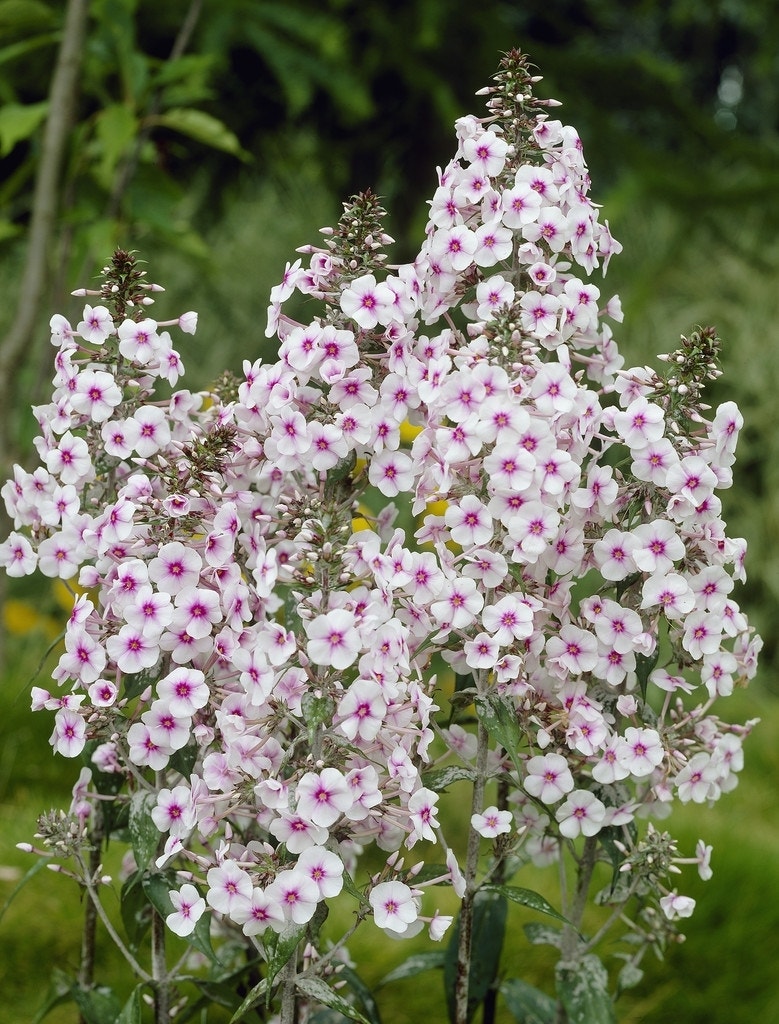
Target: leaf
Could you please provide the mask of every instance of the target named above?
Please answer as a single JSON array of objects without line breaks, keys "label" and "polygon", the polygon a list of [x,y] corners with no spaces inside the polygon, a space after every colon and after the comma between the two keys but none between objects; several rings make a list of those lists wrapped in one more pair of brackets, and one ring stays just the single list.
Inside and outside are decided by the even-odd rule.
[{"label": "leaf", "polygon": [[[505,896],[496,889],[490,892],[484,888],[477,891],[474,898],[471,953],[468,978],[468,1001],[467,1020],[471,1020],[479,1006],[483,1003],[497,976],[503,945],[508,906]],[[458,952],[462,912],[461,908],[446,953],[444,965],[444,982],[450,1022],[455,1020],[455,987],[459,969]]]},{"label": "leaf", "polygon": [[225,152],[247,162],[251,160],[251,156],[241,146],[237,137],[222,121],[202,111],[189,108],[175,108],[147,120],[149,124],[164,127],[188,136],[203,144]]},{"label": "leaf", "polygon": [[17,895],[26,884],[50,862],[48,858],[39,858],[27,871],[10,893],[7,898],[0,911],[0,922]]},{"label": "leaf", "polygon": [[522,738],[522,734],[513,701],[509,698],[493,692],[475,697],[475,701],[478,717],[491,737],[501,744],[512,759],[521,776],[524,764],[519,756],[519,748]]},{"label": "leaf", "polygon": [[237,1024],[243,1018],[246,1013],[258,1004],[269,989],[268,978],[263,978],[260,982],[255,985],[249,992],[231,1018],[228,1024]]},{"label": "leaf", "polygon": [[161,834],[157,828],[151,816],[151,811],[156,804],[154,794],[143,791],[139,791],[132,794],[130,802],[129,815],[129,828],[130,838],[137,867],[142,870],[146,869],[160,844]]},{"label": "leaf", "polygon": [[277,975],[293,956],[299,944],[307,932],[307,925],[303,925],[296,928],[292,928],[275,936],[271,955],[268,960],[266,976],[268,987],[266,998],[266,1005],[269,1005],[271,991],[270,986]]},{"label": "leaf", "polygon": [[4,157],[12,151],[17,143],[28,138],[34,134],[47,115],[49,105],[48,100],[33,104],[25,105],[11,103],[3,105],[0,109],[0,157]]},{"label": "leaf", "polygon": [[378,988],[390,983],[412,977],[430,970],[442,968],[447,955],[445,950],[436,950],[412,955],[381,979],[376,986]]},{"label": "leaf", "polygon": [[569,1024],[616,1024],[613,1002],[608,990],[608,975],[599,958],[591,953],[581,958],[579,962],[560,961],[556,966],[556,985],[558,997],[565,1008]]},{"label": "leaf", "polygon": [[370,1024],[381,1024],[381,1020],[378,1006],[370,989],[354,970],[344,964],[338,976],[345,981],[357,998],[366,1014]]},{"label": "leaf", "polygon": [[7,32],[26,33],[53,26],[57,20],[55,13],[43,0],[1,0],[0,5],[0,31]]},{"label": "leaf", "polygon": [[550,996],[520,979],[510,979],[501,984],[500,991],[510,1012],[518,1024],[554,1024],[556,1017],[556,1002]]},{"label": "leaf", "polygon": [[487,885],[482,888],[485,891],[498,893],[515,903],[529,908],[552,917],[563,922],[568,923],[566,918],[552,907],[546,899],[537,892],[525,888],[501,885]]},{"label": "leaf", "polygon": [[320,978],[306,975],[299,975],[295,981],[296,987],[300,992],[322,1004],[340,1012],[343,1016],[360,1024],[371,1024],[373,1023],[350,1003],[331,989],[329,985]]},{"label": "leaf", "polygon": [[636,653],[636,673],[642,698],[646,702],[647,687],[649,676],[654,669],[658,661],[659,655],[659,651],[656,650],[651,656],[647,656],[640,653]]},{"label": "leaf", "polygon": [[76,980],[70,978],[60,969],[55,967],[51,970],[49,987],[44,999],[43,1004],[34,1017],[32,1024],[39,1024],[49,1013],[55,1007],[73,999],[72,990]]},{"label": "leaf", "polygon": [[550,945],[560,949],[561,943],[562,930],[545,924],[534,922],[523,925],[523,929],[530,943],[534,945]]},{"label": "leaf", "polygon": [[0,65],[26,56],[37,49],[48,46],[53,46],[59,43],[61,38],[61,32],[49,32],[11,44],[0,49]]},{"label": "leaf", "polygon": [[120,906],[122,920],[131,948],[137,950],[151,923],[151,905],[141,884],[142,872],[137,872],[126,880],[121,889]]},{"label": "leaf", "polygon": [[122,1010],[117,998],[111,990],[104,986],[86,989],[75,983],[71,991],[85,1024],[117,1024],[117,1019]]},{"label": "leaf", "polygon": [[436,792],[441,792],[453,783],[464,780],[472,781],[475,777],[474,768],[457,765],[449,766],[423,773],[422,778],[422,785]]},{"label": "leaf", "polygon": [[125,104],[114,104],[104,108],[97,116],[96,125],[96,136],[100,146],[100,163],[96,169],[99,179],[104,186],[109,187],[117,165],[137,135],[138,131],[138,121],[132,109]]},{"label": "leaf", "polygon": [[133,991],[129,998],[122,1009],[120,1015],[116,1020],[116,1024],[142,1024],[141,1009],[141,995],[142,985],[138,985]]}]

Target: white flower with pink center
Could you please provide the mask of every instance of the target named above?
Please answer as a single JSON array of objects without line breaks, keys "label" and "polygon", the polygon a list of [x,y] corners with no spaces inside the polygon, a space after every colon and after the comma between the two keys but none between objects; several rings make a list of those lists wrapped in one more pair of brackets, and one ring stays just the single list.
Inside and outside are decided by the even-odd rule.
[{"label": "white flower with pink center", "polygon": [[369,902],[372,909],[375,923],[379,928],[403,935],[417,919],[419,910],[417,899],[411,889],[404,883],[397,881],[381,882],[372,888],[369,894]]},{"label": "white flower with pink center", "polygon": [[559,824],[560,833],[566,838],[574,839],[581,835],[588,837],[596,835],[605,823],[607,807],[592,792],[585,790],[574,790],[557,810],[555,817]]},{"label": "white flower with pink center", "polygon": [[208,890],[206,898],[209,905],[219,913],[230,916],[235,908],[251,899],[253,886],[250,875],[233,861],[225,859],[220,865],[210,868],[206,875]]},{"label": "white flower with pink center", "polygon": [[318,889],[319,899],[332,898],[338,895],[343,887],[343,879],[344,865],[340,858],[334,853],[321,846],[312,846],[304,850],[300,855],[296,865],[296,869],[309,877],[314,883]]},{"label": "white flower with pink center", "polygon": [[360,651],[361,644],[353,613],[344,608],[340,608],[318,616],[304,623],[304,627],[308,637],[307,652],[314,664],[332,667],[341,671],[354,663]]},{"label": "white flower with pink center", "polygon": [[547,804],[554,803],[561,799],[574,788],[574,780],[565,757],[556,753],[549,753],[544,755],[538,755],[531,758],[525,763],[525,776],[522,783],[525,790],[532,796]]},{"label": "white flower with pink center", "polygon": [[76,330],[82,339],[93,345],[100,346],[115,332],[112,316],[106,307],[85,305],[82,316],[82,321],[78,323]]},{"label": "white flower with pink center", "polygon": [[281,871],[265,891],[266,896],[276,902],[281,908],[286,920],[297,925],[306,924],[313,916],[320,898],[319,888],[307,873],[297,867]]},{"label": "white flower with pink center", "polygon": [[631,450],[641,450],[658,441],[663,437],[665,430],[665,422],[664,413],[661,407],[652,403],[645,397],[641,396],[632,401],[625,410],[617,411],[613,418],[615,430]]},{"label": "white flower with pink center", "polygon": [[336,768],[325,768],[318,772],[306,772],[299,781],[296,788],[296,809],[300,816],[323,828],[330,828],[351,806],[353,800],[351,791],[342,773]]},{"label": "white flower with pink center", "polygon": [[148,564],[149,579],[162,591],[174,596],[185,589],[197,586],[204,561],[195,549],[178,541],[173,541],[161,546],[156,556]]},{"label": "white flower with pink center", "polygon": [[86,732],[86,724],[83,717],[75,711],[65,708],[61,708],[56,712],[54,729],[50,737],[49,742],[57,753],[69,758],[77,757],[85,747],[87,737]]},{"label": "white flower with pink center", "polygon": [[385,323],[388,310],[393,306],[395,299],[394,295],[386,284],[377,282],[374,274],[367,274],[352,281],[350,285],[342,291],[340,298],[341,310],[352,319],[364,330],[370,330],[380,323]]},{"label": "white flower with pink center", "polygon": [[665,750],[660,737],[656,730],[648,728],[628,727],[622,737],[617,741],[616,756],[618,763],[631,775],[636,778],[642,778],[650,775],[662,762],[665,756]]},{"label": "white flower with pink center", "polygon": [[206,902],[199,894],[195,886],[189,883],[185,883],[180,890],[173,890],[169,891],[169,897],[174,909],[172,913],[166,916],[166,924],[175,934],[184,937],[191,934],[206,908]]},{"label": "white flower with pink center", "polygon": [[124,357],[132,362],[145,366],[153,360],[157,352],[160,340],[157,331],[157,322],[151,319],[145,319],[137,322],[127,319],[118,327],[119,351]]},{"label": "white flower with pink center", "polygon": [[502,834],[507,834],[512,830],[513,816],[509,810],[500,810],[494,806],[486,807],[483,812],[471,815],[471,827],[484,838],[494,838]]}]

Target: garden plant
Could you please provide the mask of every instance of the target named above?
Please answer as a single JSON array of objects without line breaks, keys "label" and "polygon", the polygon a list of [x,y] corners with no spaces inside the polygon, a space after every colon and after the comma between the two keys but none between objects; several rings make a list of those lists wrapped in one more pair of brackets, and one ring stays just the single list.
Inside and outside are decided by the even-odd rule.
[{"label": "garden plant", "polygon": [[[579,135],[555,116],[525,55],[512,50],[484,94],[486,113],[457,120],[455,156],[438,174],[423,244],[413,263],[392,265],[381,203],[370,191],[353,196],[318,245],[305,245],[271,293],[266,336],[278,340],[278,361],[245,360],[242,380],[227,372],[202,394],[178,388],[197,313],[156,320],[151,306],[164,300],[137,253],[116,250],[75,317],[51,317],[56,372],[51,402],[36,408],[38,469],[17,468],[2,492],[15,529],[0,546],[0,562],[12,577],[36,573],[68,582],[74,599],[51,683],[32,689],[32,710],[53,713],[52,748],[78,764],[70,807],[44,813],[26,849],[84,890],[82,964],[56,998],[73,1000],[88,1024],[202,1020],[378,1023],[381,999],[360,977],[359,930],[377,928],[402,941],[426,929],[432,946],[394,971],[396,980],[431,970],[441,975],[441,1017],[458,1024],[507,1012],[516,1022],[599,1024],[618,1019],[620,992],[640,983],[646,952],[663,953],[695,906],[684,893],[683,870],[710,877],[710,845],[682,851],[662,824],[674,804],[710,803],[734,788],[750,728],[722,718],[724,699],[754,676],[760,643],[732,594],[744,575],[745,541],[727,535],[717,491],[730,486],[741,415],[733,402],[707,406],[705,386],[720,376],[715,329],[698,326],[654,367],[626,367],[613,334],[621,304],[590,281],[621,251],[593,200]],[[555,948],[558,964],[545,992],[501,968],[503,939],[516,904],[537,913],[526,940]],[[121,1001],[96,976],[95,943],[106,938],[117,944],[136,985]],[[550,873],[555,899],[521,884],[528,864]],[[127,852],[113,878],[103,864],[119,845]],[[109,890],[119,895],[120,916],[107,910]]]}]

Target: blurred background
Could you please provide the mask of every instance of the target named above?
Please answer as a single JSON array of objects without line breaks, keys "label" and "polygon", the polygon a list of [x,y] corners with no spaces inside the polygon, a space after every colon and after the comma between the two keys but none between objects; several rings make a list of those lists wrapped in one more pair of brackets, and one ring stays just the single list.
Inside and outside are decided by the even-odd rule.
[{"label": "blurred background", "polygon": [[[502,51],[518,46],[527,52],[545,78],[538,91],[563,102],[559,116],[580,131],[597,201],[625,251],[612,261],[603,293],[619,292],[626,315],[618,339],[628,365],[650,362],[696,325],[715,324],[723,340],[724,377],[711,391],[710,404],[734,398],[745,416],[734,488],[722,494],[729,533],[749,539],[748,580],[737,598],[766,640],[758,680],[725,705],[725,717],[763,719],[749,742],[741,787],[712,810],[687,807],[674,827],[691,849],[699,836],[715,844],[713,881],[682,886],[700,901],[687,938],[624,1002],[621,1020],[713,1024],[779,1020],[779,984],[773,978],[779,947],[779,824],[775,794],[779,777],[779,630],[779,424],[779,8],[762,0],[544,0],[218,0],[0,0],[0,458],[3,480],[16,460],[31,465],[32,404],[47,401],[52,370],[47,322],[55,310],[77,319],[82,305],[69,291],[90,284],[116,245],[137,250],[166,291],[153,311],[162,320],[193,308],[201,315],[198,333],[180,346],[192,390],[260,355],[273,358],[263,333],[268,296],[298,246],[318,239],[318,227],[335,222],[349,194],[370,186],[384,198],[399,261],[417,252],[436,172],[453,154],[453,120],[484,108],[474,92],[488,83]],[[3,660],[0,693],[0,909],[29,865],[14,844],[30,839],[37,814],[68,793],[72,780],[47,746],[50,723],[29,714],[29,683],[48,645],[57,637],[70,599],[58,589],[24,579],[3,589]],[[12,1022],[33,1020],[54,963],[77,959],[77,943],[67,929],[79,903],[65,882],[37,876],[11,905],[0,925],[0,987]],[[434,986],[409,986],[394,1004],[388,990],[378,1005],[392,1022],[442,1019],[437,1003],[419,1004]],[[545,964],[520,938],[507,968],[543,983]],[[395,949],[375,969],[378,978],[406,953]],[[75,1011],[61,1007],[46,1019],[72,1022]]]}]

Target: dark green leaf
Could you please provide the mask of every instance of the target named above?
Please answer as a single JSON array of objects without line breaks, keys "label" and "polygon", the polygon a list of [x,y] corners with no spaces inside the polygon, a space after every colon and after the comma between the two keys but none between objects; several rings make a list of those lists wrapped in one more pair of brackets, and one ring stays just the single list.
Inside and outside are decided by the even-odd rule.
[{"label": "dark green leaf", "polygon": [[307,925],[301,925],[273,937],[273,946],[272,953],[268,960],[267,969],[267,979],[268,987],[265,1004],[269,1004],[271,990],[270,986],[277,975],[286,965],[295,953],[299,944],[305,936],[307,931]]},{"label": "dark green leaf", "polygon": [[53,1008],[73,999],[72,990],[76,983],[75,979],[70,978],[60,969],[55,967],[51,970],[49,987],[44,998],[43,1004],[34,1017],[32,1024],[40,1024]]},{"label": "dark green leaf", "polygon": [[659,650],[656,650],[651,656],[647,656],[640,653],[636,653],[636,673],[642,698],[645,702],[646,699],[648,680],[658,661],[659,655]]},{"label": "dark green leaf", "polygon": [[446,950],[436,950],[412,955],[381,979],[377,984],[377,988],[393,982],[415,976],[430,970],[443,968],[446,957]]},{"label": "dark green leaf", "polygon": [[247,161],[251,159],[249,154],[242,148],[238,139],[223,122],[203,111],[187,108],[174,108],[154,117],[150,122],[154,125],[167,128],[188,136],[201,143]]},{"label": "dark green leaf", "polygon": [[141,1024],[142,1020],[141,1013],[141,992],[143,986],[140,985],[135,988],[122,1009],[120,1015],[116,1020],[116,1024]]},{"label": "dark green leaf", "polygon": [[491,692],[476,697],[475,702],[478,716],[491,738],[500,743],[512,759],[521,776],[524,764],[519,756],[519,748],[522,738],[522,732],[518,721],[514,703],[511,698],[503,696],[495,692]]},{"label": "dark green leaf", "polygon": [[369,987],[365,983],[356,973],[353,969],[344,965],[338,976],[344,980],[360,1002],[362,1008],[371,1024],[381,1024],[381,1020],[378,1006]]},{"label": "dark green leaf", "polygon": [[178,772],[187,780],[191,774],[198,756],[198,747],[196,742],[190,742],[182,748],[174,752],[169,761],[169,768]]},{"label": "dark green leaf", "polygon": [[501,885],[488,885],[483,887],[484,891],[499,893],[513,902],[545,914],[567,923],[566,918],[553,908],[549,902],[537,892],[525,888]]},{"label": "dark green leaf", "polygon": [[152,793],[138,791],[133,794],[130,801],[129,818],[128,824],[131,842],[136,863],[139,869],[143,870],[147,868],[152,858],[156,853],[160,844],[161,834],[151,817],[151,811],[156,804],[156,799]]},{"label": "dark green leaf", "polygon": [[124,884],[121,891],[120,906],[122,920],[131,948],[137,950],[151,923],[151,905],[141,884],[141,873],[136,871]]},{"label": "dark green leaf", "polygon": [[247,1013],[261,1002],[269,990],[268,980],[264,978],[252,988],[246,996],[239,1007],[230,1019],[229,1024],[236,1024],[243,1019],[244,1015]]},{"label": "dark green leaf", "polygon": [[[468,969],[468,1021],[470,1021],[494,984],[498,972],[504,939],[507,914],[507,900],[501,892],[481,889],[474,896],[471,954]],[[462,910],[458,915],[446,953],[444,965],[444,984],[450,1021],[455,1021],[455,988],[459,970],[458,953]]]},{"label": "dark green leaf", "polygon": [[339,1012],[348,1019],[355,1021],[359,1024],[373,1024],[358,1009],[337,993],[324,981],[320,978],[306,975],[301,975],[295,979],[296,988],[302,993],[312,999]]},{"label": "dark green leaf", "polygon": [[85,1024],[117,1024],[117,1019],[122,1011],[121,1005],[112,991],[104,986],[87,989],[82,988],[77,984],[72,987],[73,998],[78,1007]]},{"label": "dark green leaf", "polygon": [[576,962],[559,962],[556,966],[556,985],[558,997],[565,1008],[569,1024],[616,1024],[613,1002],[608,990],[608,975],[599,958],[591,953]]},{"label": "dark green leaf", "polygon": [[9,103],[0,108],[0,157],[6,156],[13,150],[17,143],[31,137],[46,117],[48,110],[48,100],[39,103],[25,105]]},{"label": "dark green leaf", "polygon": [[504,999],[509,1010],[517,1024],[554,1024],[556,1017],[556,1003],[550,996],[520,979],[511,979],[501,983],[500,992]]}]

